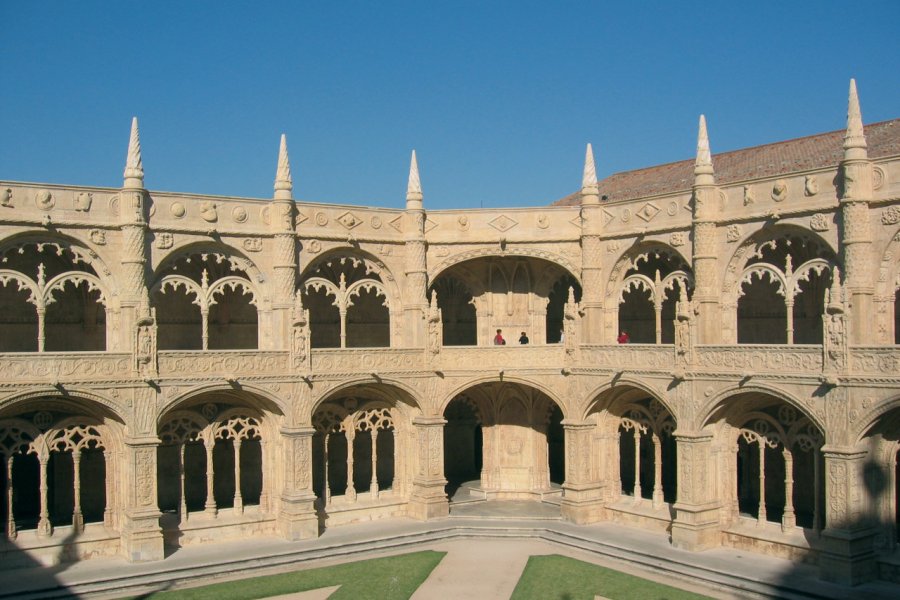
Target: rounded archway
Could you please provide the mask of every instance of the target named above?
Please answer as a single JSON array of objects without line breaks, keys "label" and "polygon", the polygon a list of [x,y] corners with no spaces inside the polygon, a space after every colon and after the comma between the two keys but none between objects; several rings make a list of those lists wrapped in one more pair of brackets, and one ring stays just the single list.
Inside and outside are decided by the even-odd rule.
[{"label": "rounded archway", "polygon": [[562,426],[563,410],[547,393],[523,383],[495,381],[477,384],[455,394],[445,407],[443,414],[447,422],[444,429],[444,469],[450,495],[475,493],[486,498],[539,500],[549,495],[561,493],[565,470],[565,440]]},{"label": "rounded archway", "polygon": [[564,307],[571,287],[576,301],[581,299],[581,287],[576,277],[562,265],[535,256],[497,256],[481,256],[458,262],[441,271],[431,282],[429,293],[436,292],[442,319],[444,345],[490,345],[497,329],[501,329],[509,341],[520,339],[522,332],[532,344],[559,343],[562,328]]}]

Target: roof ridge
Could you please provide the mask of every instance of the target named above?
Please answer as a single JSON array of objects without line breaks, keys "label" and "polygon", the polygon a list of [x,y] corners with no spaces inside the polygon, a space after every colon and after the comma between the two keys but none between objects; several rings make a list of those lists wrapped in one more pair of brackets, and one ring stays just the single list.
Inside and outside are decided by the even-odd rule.
[{"label": "roof ridge", "polygon": [[[711,154],[715,165],[716,157],[725,156],[788,143],[793,142],[844,133],[843,128],[831,131],[814,134],[751,146]],[[604,178],[605,180],[620,174],[639,172],[644,170],[661,168],[682,163],[693,163],[694,158],[688,158],[679,160],[615,172]],[[892,122],[900,122],[900,117],[864,125],[864,130],[872,127],[886,124]]]}]

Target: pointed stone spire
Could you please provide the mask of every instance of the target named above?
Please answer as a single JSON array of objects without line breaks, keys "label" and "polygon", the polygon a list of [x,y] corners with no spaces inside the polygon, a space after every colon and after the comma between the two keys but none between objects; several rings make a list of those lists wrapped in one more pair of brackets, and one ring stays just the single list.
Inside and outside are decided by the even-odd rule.
[{"label": "pointed stone spire", "polygon": [[700,115],[695,167],[694,171],[695,175],[700,174],[713,173],[713,167],[705,115]]},{"label": "pointed stone spire", "polygon": [[131,128],[126,164],[124,172],[124,183],[123,187],[130,188],[143,188],[144,183],[143,180],[144,174],[142,164],[141,150],[137,117],[133,117]]},{"label": "pointed stone spire", "polygon": [[581,205],[599,204],[599,195],[596,171],[592,145],[588,143],[586,149],[581,195]]},{"label": "pointed stone spire", "polygon": [[276,176],[274,185],[275,195],[275,199],[292,199],[292,180],[286,138],[286,134],[281,135]]},{"label": "pointed stone spire", "polygon": [[406,200],[407,204],[407,209],[422,209],[423,192],[422,192],[415,149],[412,152],[410,167]]},{"label": "pointed stone spire", "polygon": [[845,159],[867,159],[867,145],[864,133],[862,118],[855,79],[851,79],[850,82],[848,103],[847,124],[843,147]]}]

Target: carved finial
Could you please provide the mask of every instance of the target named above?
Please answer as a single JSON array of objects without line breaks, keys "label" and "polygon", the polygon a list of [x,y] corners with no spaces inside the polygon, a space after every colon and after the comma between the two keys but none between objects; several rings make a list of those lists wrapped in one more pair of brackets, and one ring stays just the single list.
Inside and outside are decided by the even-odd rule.
[{"label": "carved finial", "polygon": [[572,286],[569,286],[568,291],[568,303],[570,304],[574,304],[575,302],[574,289]]},{"label": "carved finial", "polygon": [[144,174],[142,164],[141,150],[137,117],[133,117],[130,134],[129,144],[124,173],[124,187],[131,187],[142,188]]},{"label": "carved finial", "polygon": [[407,203],[407,208],[422,208],[423,193],[421,187],[419,172],[415,149],[412,153],[409,173],[407,195],[406,197]]},{"label": "carved finial", "polygon": [[291,199],[292,183],[291,173],[286,138],[285,134],[281,135],[276,176],[274,185],[275,195],[275,199]]},{"label": "carved finial", "polygon": [[590,205],[599,204],[600,200],[599,195],[595,164],[592,147],[588,142],[586,149],[581,195],[581,205]]},{"label": "carved finial", "polygon": [[845,158],[867,158],[867,145],[864,133],[862,118],[855,79],[850,79],[847,120],[847,127],[843,145]]},{"label": "carved finial", "polygon": [[695,175],[702,174],[709,174],[713,173],[713,166],[705,116],[700,114],[695,167],[694,171]]},{"label": "carved finial", "polygon": [[832,272],[832,279],[830,289],[826,290],[827,294],[826,301],[826,311],[830,314],[838,314],[844,312],[843,299],[843,292],[840,280],[840,272],[839,268],[835,266]]}]

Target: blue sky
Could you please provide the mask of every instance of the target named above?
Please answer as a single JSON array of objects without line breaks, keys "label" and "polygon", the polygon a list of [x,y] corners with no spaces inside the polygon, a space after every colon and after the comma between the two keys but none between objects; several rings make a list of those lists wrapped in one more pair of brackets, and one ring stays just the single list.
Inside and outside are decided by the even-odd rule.
[{"label": "blue sky", "polygon": [[714,153],[843,128],[848,80],[856,76],[866,123],[900,117],[900,1],[818,2],[513,2],[421,1],[417,2],[59,1],[0,0],[0,179],[119,187],[132,114],[140,119],[146,185],[149,189],[271,198],[279,134],[288,134],[296,198],[310,201],[403,207],[410,149],[417,149],[427,209],[544,205],[579,189],[585,142],[593,142],[600,175],[692,157],[699,113],[707,114]]}]

